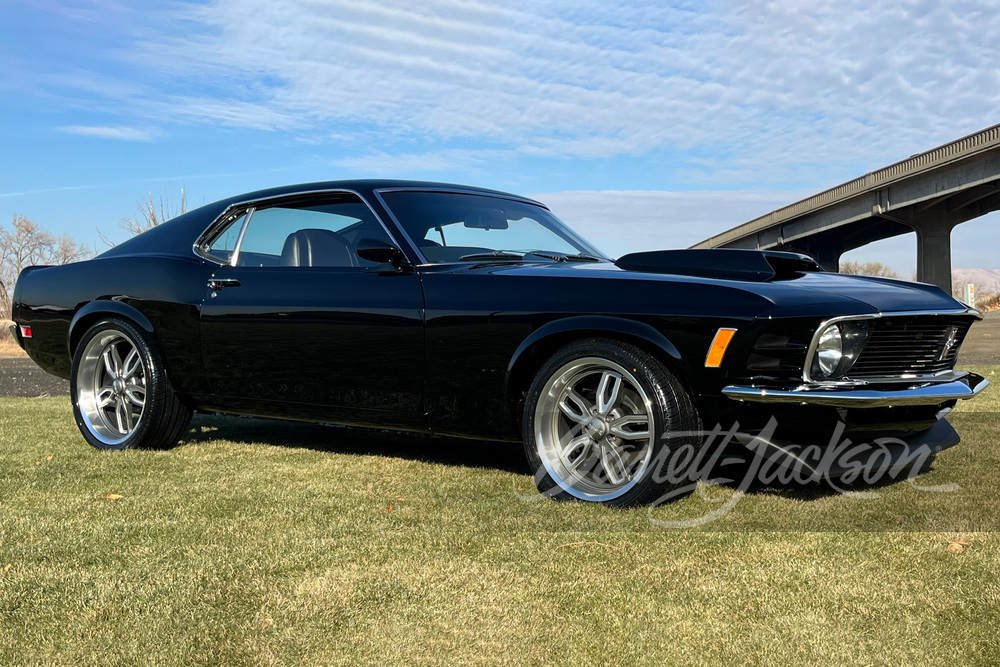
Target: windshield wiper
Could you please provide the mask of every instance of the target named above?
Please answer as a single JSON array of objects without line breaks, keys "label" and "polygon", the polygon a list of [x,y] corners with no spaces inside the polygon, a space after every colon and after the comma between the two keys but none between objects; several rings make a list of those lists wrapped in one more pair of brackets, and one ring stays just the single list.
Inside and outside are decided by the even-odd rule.
[{"label": "windshield wiper", "polygon": [[525,255],[501,250],[498,250],[491,253],[475,253],[462,256],[458,259],[461,261],[486,260],[514,260],[521,261]]},{"label": "windshield wiper", "polygon": [[558,262],[576,261],[595,262],[603,261],[600,258],[582,253],[574,254],[569,254],[546,251],[534,251],[528,254],[552,260]]},{"label": "windshield wiper", "polygon": [[566,258],[571,261],[599,262],[603,261],[601,258],[591,255],[583,253],[577,253],[579,254],[567,255],[566,254]]},{"label": "windshield wiper", "polygon": [[604,261],[600,258],[583,253],[575,254],[568,254],[543,250],[520,253],[504,250],[497,250],[490,253],[476,253],[460,256],[459,261],[492,260],[515,261],[530,260],[529,256],[542,258],[557,262],[597,262]]}]

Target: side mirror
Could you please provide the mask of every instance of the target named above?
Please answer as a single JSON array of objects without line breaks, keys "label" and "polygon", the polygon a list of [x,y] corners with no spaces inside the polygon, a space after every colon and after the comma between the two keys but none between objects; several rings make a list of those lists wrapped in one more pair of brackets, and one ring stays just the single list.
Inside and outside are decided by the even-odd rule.
[{"label": "side mirror", "polygon": [[359,241],[356,249],[356,253],[361,259],[379,264],[388,264],[395,269],[400,269],[405,262],[405,258],[401,250],[395,246],[380,240],[374,239],[366,238]]}]

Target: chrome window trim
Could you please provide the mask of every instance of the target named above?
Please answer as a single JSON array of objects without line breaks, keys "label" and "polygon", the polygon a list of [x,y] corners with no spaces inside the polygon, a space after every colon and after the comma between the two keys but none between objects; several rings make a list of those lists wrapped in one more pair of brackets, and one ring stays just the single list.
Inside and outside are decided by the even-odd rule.
[{"label": "chrome window trim", "polygon": [[460,194],[489,197],[514,201],[531,204],[549,210],[546,205],[538,201],[525,197],[507,193],[482,191],[457,188],[451,188],[444,186],[415,186],[391,186],[379,188],[372,191],[378,196],[382,193],[403,192],[428,192],[452,194]]},{"label": "chrome window trim", "polygon": [[[220,224],[229,215],[235,211],[245,207],[249,210],[257,211],[263,203],[303,196],[308,197],[319,196],[326,194],[348,194],[357,197],[369,210],[387,235],[390,240],[400,245],[397,235],[393,234],[382,218],[372,206],[368,199],[359,192],[355,190],[340,188],[328,189],[306,190],[285,193],[268,197],[243,200],[229,205],[204,229],[192,246],[193,253],[198,257],[212,262],[220,266],[234,266],[232,258],[228,265],[200,252],[200,244],[214,227]],[[237,252],[241,245],[249,221],[248,217],[241,232],[237,246]]]},{"label": "chrome window trim", "polygon": [[802,375],[803,382],[812,385],[834,387],[844,387],[865,385],[875,382],[890,381],[908,381],[924,379],[932,379],[942,373],[916,374],[884,378],[868,378],[864,380],[813,380],[810,375],[811,366],[822,332],[830,325],[845,321],[874,320],[886,317],[939,316],[970,315],[979,320],[983,319],[983,315],[976,309],[966,307],[962,308],[943,310],[927,310],[888,312],[878,312],[873,314],[840,316],[829,318],[821,322],[815,332],[808,347]]},{"label": "chrome window trim", "polygon": [[[201,259],[207,260],[219,266],[225,266],[230,264],[221,260],[202,249],[203,242],[212,235],[211,233],[215,228],[227,223],[229,218],[232,217],[234,221],[244,215],[248,215],[252,208],[245,211],[239,212],[236,204],[228,207],[218,216],[213,221],[197,238],[192,247],[194,254]],[[237,240],[237,244],[233,252],[235,253],[244,232],[247,220],[244,218]]]},{"label": "chrome window trim", "polygon": [[409,246],[418,259],[417,266],[424,266],[432,263],[428,261],[426,257],[422,252],[395,215],[382,196],[382,192],[411,191],[423,191],[419,189],[409,188],[395,188],[391,189],[374,189],[373,193],[382,207],[406,241]]},{"label": "chrome window trim", "polygon": [[239,234],[237,240],[236,246],[230,258],[229,266],[237,267],[241,248],[247,230],[254,213],[257,207],[251,206],[244,215],[246,216]]}]

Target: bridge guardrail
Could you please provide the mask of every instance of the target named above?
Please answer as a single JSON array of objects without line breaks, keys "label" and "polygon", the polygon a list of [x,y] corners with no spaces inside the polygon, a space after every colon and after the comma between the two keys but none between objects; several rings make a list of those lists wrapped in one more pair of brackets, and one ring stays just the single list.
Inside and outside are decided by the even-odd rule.
[{"label": "bridge guardrail", "polygon": [[897,180],[939,167],[955,160],[1000,146],[1000,124],[983,130],[880,169],[764,215],[707,239],[693,246],[697,248],[708,248],[722,246],[732,241],[771,227],[808,212],[814,211],[857,195],[883,187]]}]

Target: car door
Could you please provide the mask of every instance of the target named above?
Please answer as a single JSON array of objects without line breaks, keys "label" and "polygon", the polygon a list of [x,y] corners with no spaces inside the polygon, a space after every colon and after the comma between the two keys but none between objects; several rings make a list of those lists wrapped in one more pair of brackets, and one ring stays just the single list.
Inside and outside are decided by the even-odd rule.
[{"label": "car door", "polygon": [[341,194],[257,205],[231,224],[242,225],[238,234],[228,229],[217,235],[224,246],[239,238],[226,263],[218,267],[207,286],[201,317],[204,363],[213,394],[223,402],[227,400],[259,414],[292,417],[324,418],[345,423],[422,426],[424,354],[422,294],[419,278],[412,270],[395,271],[360,259],[354,250],[363,238],[393,243],[381,223],[356,195]]}]

